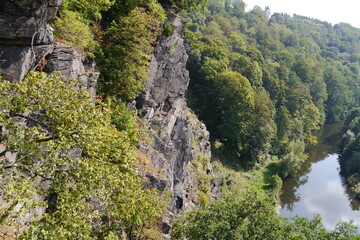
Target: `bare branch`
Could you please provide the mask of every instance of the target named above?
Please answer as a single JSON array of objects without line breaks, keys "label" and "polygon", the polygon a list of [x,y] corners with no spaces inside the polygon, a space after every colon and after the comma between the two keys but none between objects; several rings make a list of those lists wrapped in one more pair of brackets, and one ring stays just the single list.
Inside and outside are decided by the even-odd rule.
[{"label": "bare branch", "polygon": [[35,118],[21,114],[17,113],[10,113],[10,116],[15,117],[20,117],[25,118],[25,119],[30,121],[41,126],[46,129],[49,127],[44,123]]},{"label": "bare branch", "polygon": [[31,65],[29,69],[25,75],[24,74],[24,78],[28,76],[28,75],[31,71],[35,70],[39,63],[54,49],[50,47],[50,48],[43,56],[39,57],[39,59],[37,62],[36,59],[37,59],[36,52],[34,47],[35,43],[35,39],[36,35],[40,33],[41,29],[41,27],[47,23],[46,20],[46,10],[42,12],[40,17],[35,23],[35,31],[31,39],[31,54],[32,56]]},{"label": "bare branch", "polygon": [[50,137],[42,139],[35,139],[35,142],[41,143],[42,142],[47,142],[55,139],[58,137],[53,136],[51,137]]}]

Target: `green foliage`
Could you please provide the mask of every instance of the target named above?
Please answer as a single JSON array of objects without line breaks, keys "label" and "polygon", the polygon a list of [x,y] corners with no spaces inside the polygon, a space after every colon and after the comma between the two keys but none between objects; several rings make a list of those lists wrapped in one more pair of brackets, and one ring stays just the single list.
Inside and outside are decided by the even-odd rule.
[{"label": "green foliage", "polygon": [[340,71],[339,71],[334,67],[329,67],[324,73],[324,79],[327,85],[327,91],[329,95],[327,103],[330,107],[329,118],[335,121],[340,119],[342,112],[347,109],[348,106],[346,106],[350,99],[352,97],[345,80]]},{"label": "green foliage", "polygon": [[342,152],[339,159],[341,170],[341,174],[345,177],[345,181],[348,188],[350,196],[355,199],[358,199],[360,195],[360,175],[359,171],[360,167],[360,123],[359,119],[360,115],[359,108],[354,108],[347,116],[345,121],[347,132],[343,135]]},{"label": "green foliage", "polygon": [[336,226],[334,230],[330,235],[331,240],[332,239],[341,240],[345,240],[349,239],[352,240],[356,240],[360,239],[360,237],[358,234],[358,230],[355,226],[350,223],[344,222],[339,222]]},{"label": "green foliage", "polygon": [[[105,37],[104,46],[98,56],[98,62],[101,72],[100,80],[101,82],[101,92],[106,95],[117,96],[123,100],[127,100],[135,98],[143,88],[143,81],[147,79],[148,62],[151,58],[152,46],[155,42],[157,37],[160,32],[160,23],[164,20],[162,7],[153,8],[148,11],[143,8],[135,8],[127,15],[113,22],[107,31]],[[161,9],[161,12],[155,12],[156,9]]]},{"label": "green foliage", "polygon": [[200,5],[202,6],[206,6],[207,2],[207,0],[170,0],[170,2],[171,2],[179,7],[183,9],[195,8]]},{"label": "green foliage", "polygon": [[[221,134],[220,136],[223,141],[226,141],[228,145],[240,154],[241,152],[247,146],[242,141],[242,139],[246,139],[249,135],[247,124],[249,123],[250,119],[249,113],[253,110],[255,104],[254,101],[254,92],[248,80],[239,74],[234,72],[224,72],[215,76],[213,83],[213,96],[216,100],[217,104],[213,112],[209,113],[216,119],[221,119],[219,123],[216,127]],[[212,115],[217,113],[221,113],[221,116]]]},{"label": "green foliage", "polygon": [[277,194],[281,191],[283,182],[281,178],[277,175],[272,175],[270,179],[270,183],[274,193]]},{"label": "green foliage", "polygon": [[124,131],[126,130],[130,137],[133,142],[136,143],[139,137],[139,131],[136,127],[135,123],[136,119],[136,113],[134,112],[130,112],[127,108],[125,103],[115,98],[113,98],[109,97],[108,99],[107,97],[107,103],[109,107],[110,110],[111,108],[111,124],[112,124],[120,131]]},{"label": "green foliage", "polygon": [[173,29],[170,23],[168,22],[166,22],[163,27],[163,35],[165,36],[169,36],[173,33]]},{"label": "green foliage", "polygon": [[278,164],[278,174],[283,178],[293,175],[298,171],[300,170],[302,165],[306,159],[307,157],[304,153],[305,146],[304,142],[300,141],[291,141],[287,147],[287,148],[283,156]]},{"label": "green foliage", "polygon": [[[16,154],[15,160],[3,159],[1,166],[2,183],[0,187],[3,199],[11,205],[24,202],[17,211],[10,213],[18,216],[17,221],[21,221],[23,215],[42,205],[46,208],[46,213],[38,217],[23,234],[23,239],[91,239],[95,236],[104,237],[114,235],[121,236],[123,231],[130,237],[142,235],[145,229],[152,227],[152,219],[161,214],[157,192],[143,189],[142,182],[132,167],[134,160],[134,148],[131,133],[126,122],[113,117],[112,110],[102,102],[90,100],[90,92],[81,89],[76,81],[55,74],[49,75],[42,73],[32,72],[24,80],[12,83],[5,81],[0,81],[0,116],[1,142],[6,147],[6,151]],[[9,218],[2,218],[3,224],[11,224]],[[42,203],[39,196],[48,196],[46,201]],[[120,107],[115,109],[120,116]],[[118,129],[112,123],[118,124]]]},{"label": "green foliage", "polygon": [[[296,173],[305,158],[303,152],[306,145],[316,144],[314,133],[325,121],[332,122],[342,120],[349,109],[359,104],[359,65],[357,59],[360,48],[360,44],[355,40],[360,33],[357,29],[345,24],[340,24],[333,27],[328,23],[296,15],[292,17],[276,13],[270,16],[269,12],[258,7],[249,12],[244,11],[244,2],[236,0],[209,0],[207,10],[199,14],[189,10],[183,14],[190,19],[186,31],[191,47],[189,69],[192,80],[189,92],[190,105],[209,128],[213,142],[219,140],[224,146],[220,149],[232,153],[232,158],[228,153],[223,155],[233,159],[241,159],[243,166],[252,167],[269,159],[269,154],[278,156],[280,160],[279,169],[283,177]],[[216,77],[229,72],[242,75],[250,84],[254,103],[246,109],[238,107],[241,103],[245,106],[248,102],[241,97],[231,97],[235,94],[228,89],[236,89],[237,84],[245,91],[248,87],[228,81],[221,81]],[[354,129],[360,126],[353,122]]]},{"label": "green foliage", "polygon": [[323,226],[321,216],[315,215],[313,219],[309,219],[300,217],[289,219],[278,217],[272,205],[272,199],[257,196],[256,192],[251,193],[247,193],[239,199],[232,197],[216,201],[210,205],[191,212],[186,213],[175,222],[171,235],[172,239],[224,239],[232,240],[236,239],[251,240],[273,239],[282,240],[297,240],[302,239],[306,240],[337,239],[360,239],[356,232],[356,227],[348,223],[344,223],[340,222],[332,232],[327,231]]},{"label": "green foliage", "polygon": [[[201,206],[206,205],[210,203],[211,187],[211,183],[214,179],[213,175],[207,173],[207,171],[210,165],[210,159],[204,157],[202,153],[198,152],[194,160],[190,163],[192,163],[192,168],[197,177],[197,182],[198,186],[197,189],[198,199]],[[195,146],[196,151],[200,151],[196,148]]]},{"label": "green foliage", "polygon": [[76,12],[65,9],[61,11],[59,15],[56,19],[54,23],[55,33],[54,31],[55,36],[59,38],[67,44],[74,46],[78,48],[82,49],[91,56],[94,57],[93,53],[99,45],[94,38],[94,34],[93,34],[91,29],[87,22],[82,16],[79,12]]},{"label": "green foliage", "polygon": [[276,217],[275,212],[270,202],[266,201],[261,201],[255,197],[255,193],[244,197],[238,200],[235,198],[228,198],[217,201],[206,207],[187,213],[174,223],[173,230],[171,234],[172,239],[230,239],[278,239],[275,233],[279,230],[280,220]]},{"label": "green foliage", "polygon": [[62,4],[62,8],[65,9],[79,13],[84,19],[93,20],[100,20],[102,17],[101,12],[108,10],[116,1],[117,0],[64,0]]},{"label": "green foliage", "polygon": [[95,57],[94,53],[99,44],[100,39],[95,29],[96,21],[100,21],[102,18],[102,12],[107,11],[115,2],[115,0],[64,0],[61,6],[58,16],[53,23],[55,30],[54,32],[55,36],[65,43],[83,50],[91,57]]},{"label": "green foliage", "polygon": [[321,215],[314,215],[314,219],[310,219],[303,217],[301,217],[297,216],[293,218],[291,218],[292,222],[286,219],[284,219],[286,226],[287,231],[289,231],[290,239],[319,240],[331,239],[330,237],[329,239],[329,234],[322,224],[322,220],[320,216]]},{"label": "green foliage", "polygon": [[127,15],[136,8],[143,8],[150,12],[157,13],[161,18],[165,19],[165,14],[163,9],[159,2],[161,2],[162,1],[152,0],[116,0],[111,8],[107,11],[106,16],[106,20],[110,23],[113,21],[117,21],[121,18]]}]

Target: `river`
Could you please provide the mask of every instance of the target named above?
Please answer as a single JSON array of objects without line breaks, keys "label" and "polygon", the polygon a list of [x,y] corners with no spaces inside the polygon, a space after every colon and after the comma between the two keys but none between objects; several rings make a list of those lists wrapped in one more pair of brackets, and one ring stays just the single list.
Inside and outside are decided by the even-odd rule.
[{"label": "river", "polygon": [[312,147],[308,152],[309,156],[302,169],[297,175],[284,181],[281,196],[281,205],[280,216],[289,217],[297,215],[312,218],[314,214],[319,214],[322,216],[324,225],[328,230],[333,230],[338,221],[353,221],[353,224],[360,228],[360,218],[359,203],[353,200],[343,184],[339,173],[338,150],[337,146],[341,137],[341,124],[327,124],[318,132],[318,144]]}]

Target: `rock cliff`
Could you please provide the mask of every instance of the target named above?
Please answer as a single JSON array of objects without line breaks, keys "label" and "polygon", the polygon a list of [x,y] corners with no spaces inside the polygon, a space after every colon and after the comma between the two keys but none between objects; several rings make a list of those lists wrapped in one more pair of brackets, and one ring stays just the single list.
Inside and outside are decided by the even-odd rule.
[{"label": "rock cliff", "polygon": [[27,46],[32,45],[48,44],[52,43],[54,39],[52,34],[53,30],[49,23],[54,19],[61,4],[62,0],[5,0],[1,2],[0,9],[0,44],[19,45],[23,45]]},{"label": "rock cliff", "polygon": [[0,6],[0,75],[5,79],[12,81],[16,81],[23,78],[30,70],[40,70],[49,73],[56,71],[60,71],[65,76],[78,79],[82,86],[94,92],[96,91],[96,82],[98,75],[97,71],[95,67],[95,62],[73,48],[69,46],[61,46],[54,44],[53,30],[50,24],[55,17],[58,10],[63,0],[21,0],[17,1],[11,0],[3,0]]},{"label": "rock cliff", "polygon": [[[186,105],[185,93],[190,81],[189,74],[186,69],[188,44],[185,39],[183,30],[184,20],[175,13],[169,13],[169,21],[173,26],[173,33],[169,37],[161,36],[154,50],[154,55],[150,63],[149,80],[146,84],[145,90],[132,106],[137,108],[148,129],[147,135],[149,140],[140,143],[139,150],[148,157],[156,168],[161,170],[161,176],[145,172],[148,187],[156,187],[163,193],[168,192],[171,197],[169,208],[162,225],[164,233],[169,233],[172,219],[184,210],[192,209],[200,205],[199,190],[199,185],[204,183],[199,182],[199,173],[212,177],[212,169],[209,161],[211,156],[209,138],[209,133],[204,125],[197,118]],[[53,43],[52,29],[50,24],[63,0],[6,0],[0,7],[0,74],[5,80],[16,81],[23,78],[30,71],[35,69],[49,73],[59,71],[66,76],[78,79],[83,87],[90,90],[95,94],[98,75],[95,62],[76,50],[72,47]],[[217,187],[211,182],[206,182],[210,190],[207,194],[217,195]]]},{"label": "rock cliff", "polygon": [[[200,122],[197,118],[186,105],[185,93],[188,87],[190,79],[186,67],[188,56],[187,54],[188,44],[184,38],[183,26],[185,21],[178,15],[171,13],[169,19],[173,26],[173,31],[172,35],[168,37],[162,36],[159,40],[154,52],[154,56],[150,63],[150,70],[148,74],[150,79],[146,84],[145,90],[137,102],[136,106],[144,119],[149,130],[150,142],[141,144],[140,150],[149,156],[155,167],[163,170],[164,176],[160,190],[163,190],[165,184],[172,196],[169,208],[169,214],[163,225],[165,232],[170,229],[169,224],[172,218],[182,211],[192,209],[199,205],[199,199],[196,192],[198,188],[199,183],[197,178],[196,171],[191,163],[200,158],[208,162],[211,156],[209,138],[209,134],[204,124]],[[212,175],[211,165],[209,163],[204,170],[206,174]],[[157,177],[152,176],[148,176],[152,182],[160,182],[153,180]]]}]

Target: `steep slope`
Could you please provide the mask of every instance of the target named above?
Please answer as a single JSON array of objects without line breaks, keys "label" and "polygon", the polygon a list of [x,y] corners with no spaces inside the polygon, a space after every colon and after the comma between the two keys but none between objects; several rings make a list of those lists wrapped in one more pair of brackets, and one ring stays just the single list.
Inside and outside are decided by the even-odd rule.
[{"label": "steep slope", "polygon": [[[164,195],[171,195],[168,210],[162,224],[162,229],[165,234],[170,232],[172,219],[184,210],[194,209],[212,197],[216,197],[219,193],[218,186],[213,183],[214,178],[210,161],[211,156],[209,138],[209,134],[204,124],[200,122],[187,106],[185,96],[190,80],[186,66],[188,58],[187,51],[189,47],[184,37],[184,20],[170,9],[169,20],[174,30],[170,36],[161,36],[154,50],[154,55],[149,64],[150,70],[148,74],[150,80],[145,85],[145,90],[137,100],[132,107],[138,109],[148,129],[147,136],[147,141],[140,142],[139,150],[147,155],[154,165],[163,174],[139,173],[148,179],[146,186],[150,188],[157,188]],[[55,43],[50,25],[62,1],[42,0],[31,2],[26,0],[14,2],[9,0],[0,9],[0,42],[0,73],[3,78],[13,82],[22,79],[32,70],[42,71],[47,73],[60,72],[67,77],[77,79],[83,88],[91,91],[95,96],[98,74],[95,62],[83,53],[73,47]],[[17,158],[5,149],[0,148],[1,160],[11,161],[10,157]],[[23,223],[35,221],[31,214],[23,219]],[[36,212],[40,217],[45,212],[46,208],[39,208]],[[40,201],[46,201],[46,196],[37,196]],[[2,201],[2,207],[9,208],[6,203]],[[10,24],[14,22],[20,24]]]},{"label": "steep slope", "polygon": [[[204,124],[200,122],[197,118],[186,105],[185,93],[188,87],[190,79],[188,71],[186,67],[188,56],[187,54],[188,44],[184,38],[183,28],[184,26],[184,19],[174,13],[170,13],[168,18],[173,27],[173,31],[172,35],[168,37],[162,36],[159,41],[155,49],[153,57],[149,65],[151,70],[148,74],[150,79],[146,84],[146,89],[137,101],[136,106],[144,119],[149,130],[150,142],[140,144],[140,150],[150,157],[155,167],[163,170],[164,174],[163,179],[163,183],[160,188],[161,192],[165,189],[171,193],[171,200],[167,222],[182,211],[192,209],[200,204],[199,198],[195,192],[199,185],[198,177],[194,171],[196,171],[191,163],[199,159],[205,162],[206,168],[202,170],[205,174],[212,175],[212,170],[209,161],[211,156],[209,138],[209,134]],[[155,179],[149,176],[153,183],[161,181],[161,179]],[[166,234],[169,228],[167,227],[164,229]],[[213,193],[216,194],[216,188],[213,188]]]}]

